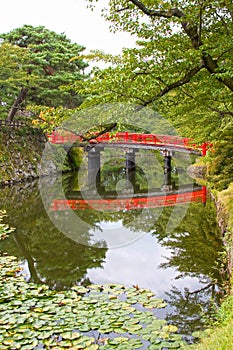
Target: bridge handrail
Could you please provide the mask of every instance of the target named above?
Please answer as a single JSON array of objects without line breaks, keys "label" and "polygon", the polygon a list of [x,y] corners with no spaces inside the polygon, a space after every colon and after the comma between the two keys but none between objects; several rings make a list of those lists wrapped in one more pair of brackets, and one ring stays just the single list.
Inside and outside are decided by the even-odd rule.
[{"label": "bridge handrail", "polygon": [[69,208],[76,210],[84,210],[90,208],[98,208],[98,210],[128,210],[146,208],[166,207],[173,206],[177,204],[185,204],[191,202],[199,202],[206,203],[207,195],[207,190],[204,185],[201,190],[167,195],[161,196],[146,197],[134,198],[127,198],[105,199],[54,199],[51,205],[50,210],[54,211],[65,210]]},{"label": "bridge handrail", "polygon": [[[96,142],[101,143],[107,143],[111,142],[120,143],[134,143],[146,145],[169,146],[173,147],[189,149],[190,150],[200,150],[202,153],[202,155],[206,155],[207,150],[211,147],[211,144],[207,142],[202,143],[201,145],[197,145],[193,143],[191,138],[183,138],[175,135],[149,134],[144,134],[125,132],[120,132],[113,134],[106,132],[106,133],[90,140],[90,143]],[[55,144],[72,143],[76,141],[82,142],[83,141],[82,137],[70,132],[64,132],[60,133],[53,131],[51,135],[48,135],[48,138],[51,143]]]}]

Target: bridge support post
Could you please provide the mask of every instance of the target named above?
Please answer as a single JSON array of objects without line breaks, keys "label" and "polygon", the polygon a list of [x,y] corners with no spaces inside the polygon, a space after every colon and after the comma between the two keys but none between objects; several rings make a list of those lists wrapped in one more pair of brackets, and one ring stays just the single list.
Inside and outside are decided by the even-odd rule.
[{"label": "bridge support post", "polygon": [[133,149],[130,149],[126,151],[126,171],[136,170],[135,169],[136,165],[135,160],[135,154],[137,150]]},{"label": "bridge support post", "polygon": [[171,164],[172,157],[172,153],[173,152],[169,151],[166,150],[162,152],[162,154],[164,157],[164,174],[171,172],[172,169]]},{"label": "bridge support post", "polygon": [[161,189],[162,191],[167,192],[171,191],[173,188],[173,186],[171,176],[171,171],[164,173],[164,182]]},{"label": "bridge support post", "polygon": [[101,157],[100,155],[101,149],[96,149],[94,146],[88,153],[88,185],[91,187],[95,187],[100,183],[100,179]]},{"label": "bridge support post", "polygon": [[171,164],[172,156],[172,152],[166,150],[162,152],[162,154],[164,157],[164,182],[162,188],[162,190],[166,192],[172,190],[173,187],[171,179],[171,171],[172,169]]}]

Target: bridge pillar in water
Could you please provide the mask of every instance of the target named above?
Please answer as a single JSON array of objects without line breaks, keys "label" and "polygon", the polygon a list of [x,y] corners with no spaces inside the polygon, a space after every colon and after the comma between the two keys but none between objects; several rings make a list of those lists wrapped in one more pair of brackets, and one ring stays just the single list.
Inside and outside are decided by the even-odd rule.
[{"label": "bridge pillar in water", "polygon": [[135,149],[128,149],[126,152],[126,171],[128,171],[135,170],[136,164],[135,157],[135,153],[139,150]]},{"label": "bridge pillar in water", "polygon": [[171,179],[171,172],[172,168],[171,164],[172,156],[172,152],[170,151],[164,150],[166,151],[162,151],[162,155],[164,156],[164,182],[162,188],[163,191],[169,191],[173,189],[173,187]]},{"label": "bridge pillar in water", "polygon": [[135,157],[136,157],[135,153],[139,150],[135,149],[128,149],[126,152],[126,177],[127,181],[128,181],[134,186],[135,186],[136,162]]},{"label": "bridge pillar in water", "polygon": [[164,174],[171,172],[172,169],[171,164],[172,156],[172,152],[170,151],[164,150],[166,151],[162,151],[162,155],[164,156]]},{"label": "bridge pillar in water", "polygon": [[100,148],[92,147],[88,152],[88,185],[91,187],[96,187],[96,185],[100,184],[100,178],[101,172],[100,174],[101,162],[101,151],[104,149]]}]

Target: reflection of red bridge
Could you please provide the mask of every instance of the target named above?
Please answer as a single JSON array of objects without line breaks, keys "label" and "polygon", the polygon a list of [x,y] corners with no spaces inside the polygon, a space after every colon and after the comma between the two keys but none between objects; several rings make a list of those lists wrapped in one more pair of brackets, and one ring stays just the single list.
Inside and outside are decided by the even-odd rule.
[{"label": "reflection of red bridge", "polygon": [[[93,139],[88,141],[91,144],[112,144],[138,146],[149,146],[155,148],[174,148],[178,150],[182,150],[192,152],[202,153],[202,155],[206,155],[206,152],[210,144],[205,142],[201,145],[197,146],[198,145],[192,143],[191,139],[170,135],[146,134],[133,133],[125,132],[120,132],[113,134],[106,132],[106,133]],[[75,134],[67,131],[59,132],[53,131],[51,135],[48,136],[50,142],[54,144],[61,144],[79,142],[81,143],[85,140],[80,136]]]},{"label": "reflection of red bridge", "polygon": [[110,210],[118,211],[123,210],[129,210],[147,208],[152,208],[167,207],[181,204],[185,204],[191,202],[199,202],[206,203],[207,194],[207,190],[205,186],[201,188],[195,189],[192,191],[186,191],[173,194],[165,194],[167,193],[157,195],[141,197],[120,198],[112,199],[114,198],[106,199],[55,199],[51,205],[50,210],[55,211],[68,210],[66,209],[79,210],[92,209],[101,210],[105,211]]}]

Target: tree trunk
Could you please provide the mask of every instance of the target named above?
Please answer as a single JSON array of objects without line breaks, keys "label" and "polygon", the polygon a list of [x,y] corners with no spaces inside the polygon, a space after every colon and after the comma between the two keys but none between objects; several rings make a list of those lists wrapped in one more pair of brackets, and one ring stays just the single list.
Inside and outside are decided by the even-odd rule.
[{"label": "tree trunk", "polygon": [[13,119],[20,105],[24,100],[28,91],[28,89],[24,87],[23,86],[19,93],[12,106],[10,110],[6,119],[7,121],[11,122]]}]

